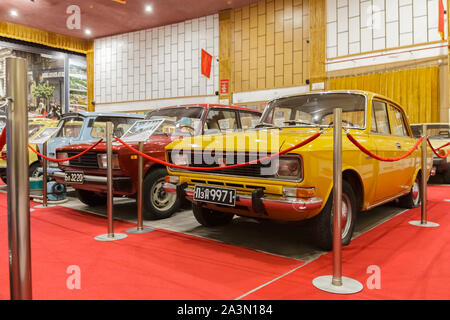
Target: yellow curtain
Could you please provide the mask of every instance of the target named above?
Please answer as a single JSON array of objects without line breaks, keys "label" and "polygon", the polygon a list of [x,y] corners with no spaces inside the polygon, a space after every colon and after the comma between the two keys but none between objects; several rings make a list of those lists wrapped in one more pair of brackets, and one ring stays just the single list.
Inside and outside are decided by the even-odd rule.
[{"label": "yellow curtain", "polygon": [[439,66],[432,66],[423,68],[409,69],[383,73],[377,73],[345,77],[329,78],[329,86],[330,90],[361,90],[370,91],[387,96],[400,104],[405,110],[409,117],[410,123],[439,122],[440,118],[439,71]]}]

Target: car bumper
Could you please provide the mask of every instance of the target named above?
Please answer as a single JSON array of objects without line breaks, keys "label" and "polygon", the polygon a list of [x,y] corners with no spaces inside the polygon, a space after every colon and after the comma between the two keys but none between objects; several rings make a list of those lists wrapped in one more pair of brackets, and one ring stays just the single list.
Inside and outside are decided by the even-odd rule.
[{"label": "car bumper", "polygon": [[[316,215],[320,210],[323,204],[323,199],[317,197],[304,199],[279,196],[274,196],[266,195],[256,190],[250,194],[237,193],[235,207],[228,207],[204,202],[200,202],[203,206],[221,211],[230,212],[242,215],[262,218],[288,220],[293,221],[306,219]],[[163,187],[167,192],[176,193],[179,198],[186,198],[193,203],[197,203],[194,199],[194,189],[188,187],[184,184],[177,184],[165,183]]]},{"label": "car bumper", "polygon": [[[56,181],[72,187],[72,188],[85,190],[99,192],[107,192],[107,177],[103,176],[84,175],[83,183],[69,183],[65,181],[65,172],[61,171],[57,172],[53,172],[53,176]],[[127,177],[113,177],[113,185],[114,195],[124,195],[129,196],[133,194],[133,190],[131,178]]]}]

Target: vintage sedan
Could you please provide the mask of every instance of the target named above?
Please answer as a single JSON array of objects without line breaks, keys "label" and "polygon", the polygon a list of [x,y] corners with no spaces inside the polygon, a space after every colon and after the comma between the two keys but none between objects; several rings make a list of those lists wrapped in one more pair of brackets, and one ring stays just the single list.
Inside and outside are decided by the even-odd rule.
[{"label": "vintage sedan", "polygon": [[[333,112],[335,108],[342,108],[343,127],[368,149],[382,157],[397,157],[406,153],[417,144],[417,140],[413,137],[407,116],[399,104],[383,96],[368,92],[352,91],[335,91],[331,92],[311,93],[277,99],[269,103],[256,129],[242,133],[213,135],[176,141],[167,147],[166,158],[173,164],[190,168],[169,168],[170,177],[165,185],[166,190],[187,197],[193,204],[193,213],[198,222],[205,226],[216,226],[229,223],[235,215],[264,219],[291,221],[309,220],[315,244],[328,251],[332,246],[332,225],[333,151]],[[355,147],[344,134],[343,139],[343,187],[342,238],[345,245],[351,241],[357,213],[397,199],[407,208],[417,207],[420,203],[420,175],[425,174],[429,177],[431,166],[431,160],[427,172],[422,173],[420,148],[405,159],[397,162],[381,162],[368,156]],[[325,131],[319,138],[305,146],[273,159],[241,168],[219,168],[229,165],[258,159],[294,146],[321,130]],[[221,169],[211,172],[195,171],[191,167],[214,167]],[[331,126],[324,129],[318,126]]]},{"label": "vintage sedan", "polygon": [[[144,144],[144,152],[163,161],[165,156],[165,146],[173,141],[189,136],[200,135],[205,133],[234,132],[254,127],[261,117],[261,113],[255,110],[231,106],[202,104],[198,105],[174,106],[153,110],[147,115],[147,119],[159,119],[163,118],[168,120]],[[79,200],[90,206],[102,205],[106,203],[106,144],[102,143],[81,157],[67,162],[59,163],[62,171],[54,174],[55,180],[71,186],[76,189]],[[180,200],[174,195],[168,193],[162,188],[167,172],[165,167],[144,158],[143,205],[145,219],[160,219],[169,217],[180,208]],[[136,197],[138,181],[138,157],[126,147],[118,143],[114,143],[113,148],[114,165],[113,172],[113,189],[116,196]],[[78,154],[91,145],[85,144],[78,144],[64,147],[57,149],[57,157],[64,158]],[[81,181],[69,181],[65,173],[76,172]],[[133,143],[133,147],[138,148],[137,143]]]},{"label": "vintage sedan", "polygon": [[[440,175],[444,180],[445,183],[450,184],[450,155],[446,158],[442,158],[450,151],[450,124],[446,123],[428,123],[427,126],[427,133],[429,138],[432,145],[435,149],[442,147],[444,147],[438,150],[438,151],[442,157],[434,156],[433,161],[433,165],[436,171],[436,175]],[[411,124],[414,136],[418,137],[422,135],[423,125],[421,124]]]}]

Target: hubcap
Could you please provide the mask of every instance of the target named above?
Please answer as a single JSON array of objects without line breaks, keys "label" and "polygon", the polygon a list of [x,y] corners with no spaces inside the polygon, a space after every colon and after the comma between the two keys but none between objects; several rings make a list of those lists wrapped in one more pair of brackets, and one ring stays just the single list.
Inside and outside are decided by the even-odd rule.
[{"label": "hubcap", "polygon": [[417,204],[419,202],[420,198],[420,186],[418,181],[416,178],[416,182],[415,180],[412,190],[412,195],[414,203],[415,204]]},{"label": "hubcap", "polygon": [[168,210],[175,202],[176,200],[176,196],[175,194],[166,192],[163,188],[164,180],[164,178],[161,178],[153,185],[150,192],[151,202],[154,207],[162,211]]},{"label": "hubcap", "polygon": [[[342,195],[342,208],[341,221],[342,239],[344,239],[348,234],[351,226],[352,220],[352,210],[350,198],[344,193]],[[333,226],[333,219],[331,223]],[[333,213],[332,216],[333,218]]]}]

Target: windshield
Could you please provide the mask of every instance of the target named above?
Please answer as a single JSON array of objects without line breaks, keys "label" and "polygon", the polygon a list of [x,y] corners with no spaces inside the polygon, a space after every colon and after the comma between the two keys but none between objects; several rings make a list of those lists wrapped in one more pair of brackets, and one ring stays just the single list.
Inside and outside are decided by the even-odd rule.
[{"label": "windshield", "polygon": [[278,127],[299,127],[323,125],[333,125],[333,112],[335,108],[342,108],[342,115],[343,127],[352,128],[365,129],[365,124],[366,100],[364,95],[345,93],[328,93],[326,94],[311,94],[279,99],[272,101],[267,107],[261,119],[262,124],[272,125]]},{"label": "windshield", "polygon": [[92,127],[91,132],[91,136],[98,139],[106,137],[106,122],[112,122],[113,126],[113,135],[120,138],[137,120],[140,120],[140,118],[129,118],[100,116],[94,120],[90,120],[88,127]]},{"label": "windshield", "polygon": [[152,111],[147,115],[146,120],[152,119],[159,119],[163,118],[172,121],[168,122],[165,122],[165,125],[173,122],[172,129],[167,126],[164,130],[165,133],[173,133],[175,130],[183,132],[183,131],[188,130],[189,133],[193,134],[192,131],[196,132],[201,124],[201,119],[204,109],[205,108],[196,106],[194,107],[182,107],[166,108]]},{"label": "windshield", "polygon": [[[437,124],[435,125],[427,125],[427,133],[430,139],[450,139],[450,125],[442,124]],[[422,125],[413,125],[411,126],[413,133],[414,137],[418,138],[422,136]]]},{"label": "windshield", "polygon": [[61,129],[58,134],[57,137],[73,138],[77,138],[79,136],[84,119],[80,117],[72,117],[61,120],[62,124],[63,125],[60,125]]}]

